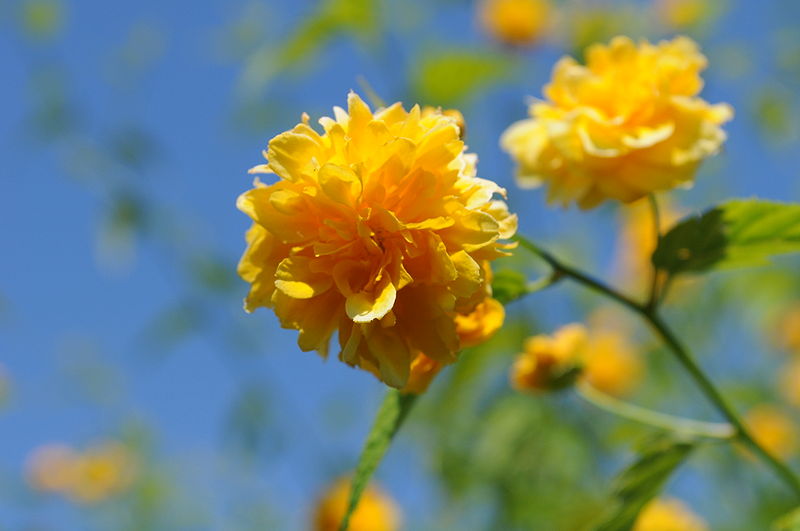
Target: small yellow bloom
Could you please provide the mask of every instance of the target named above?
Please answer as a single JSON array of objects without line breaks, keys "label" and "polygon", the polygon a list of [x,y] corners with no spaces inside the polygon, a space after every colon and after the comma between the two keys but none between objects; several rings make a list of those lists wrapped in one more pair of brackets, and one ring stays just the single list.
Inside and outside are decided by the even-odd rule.
[{"label": "small yellow bloom", "polygon": [[629,394],[640,383],[644,369],[642,361],[636,349],[628,340],[625,334],[611,329],[607,330],[597,330],[592,333],[590,343],[585,355],[583,371],[581,378],[588,382],[591,386],[605,393],[616,396],[623,396]]},{"label": "small yellow bloom", "polygon": [[698,166],[705,158],[718,152],[726,136],[720,126],[732,118],[732,108],[725,104],[711,105],[698,96],[704,84],[699,74],[708,64],[695,42],[685,36],[653,45],[646,41],[637,44],[627,37],[616,37],[607,45],[596,44],[587,49],[585,66],[566,56],[555,65],[551,83],[544,90],[545,100],[535,101],[530,108],[531,118],[512,125],[502,136],[501,145],[517,161],[519,185],[529,186],[548,185],[548,200],[565,205],[575,201],[581,208],[591,208],[608,199],[632,202],[654,191],[670,189],[693,180]]},{"label": "small yellow bloom", "polygon": [[480,6],[480,22],[487,34],[496,40],[504,44],[523,47],[532,45],[540,39],[550,24],[553,14],[552,4],[546,0],[484,0]]},{"label": "small yellow bloom", "polygon": [[694,27],[708,19],[712,12],[712,8],[710,0],[659,0],[657,4],[657,12],[662,23],[666,26],[673,29],[682,30]]},{"label": "small yellow bloom", "polygon": [[778,346],[787,352],[800,354],[800,304],[795,304],[786,310],[781,316],[778,322],[777,331],[776,329]]},{"label": "small yellow bloom", "polygon": [[792,358],[786,366],[780,371],[779,382],[779,388],[784,399],[790,404],[796,407],[800,407],[800,358]]},{"label": "small yellow bloom", "polygon": [[750,410],[745,417],[745,423],[755,440],[768,451],[777,457],[786,458],[793,456],[797,450],[800,435],[796,423],[779,407],[767,404],[762,404]]},{"label": "small yellow bloom", "polygon": [[[621,209],[620,216],[621,227],[616,247],[615,268],[619,279],[629,290],[642,293],[649,289],[652,279],[652,268],[651,257],[657,246],[656,228],[648,199],[643,199],[630,204]],[[680,219],[680,212],[667,200],[661,200],[659,205],[661,230],[665,231]]]},{"label": "small yellow bloom", "polygon": [[559,389],[572,383],[580,370],[582,360],[589,343],[589,337],[586,328],[579,324],[569,324],[559,329],[552,335],[537,335],[526,340],[523,353],[518,356],[512,367],[510,377],[512,387],[520,391],[535,392]]},{"label": "small yellow bloom", "polygon": [[272,139],[265,154],[269,163],[254,168],[252,172],[277,174],[277,181],[269,185],[256,181],[255,188],[240,196],[237,206],[254,220],[238,273],[252,285],[244,304],[247,312],[261,306],[273,308],[283,327],[297,329],[301,351],[315,350],[325,357],[332,334],[338,331],[341,361],[370,371],[390,386],[403,388],[409,377],[411,364],[420,352],[443,365],[454,362],[461,345],[455,319],[471,314],[490,294],[486,271],[490,261],[505,254],[511,245],[500,242],[514,235],[517,220],[496,196],[505,192],[493,182],[476,177],[476,158],[466,152],[456,120],[436,112],[423,117],[418,105],[406,112],[399,103],[373,113],[355,93],[349,94],[349,110],[334,108],[335,118],[321,118],[322,135],[309,126],[307,115],[297,127]]},{"label": "small yellow bloom", "polygon": [[709,529],[706,523],[689,508],[686,504],[679,500],[670,498],[654,499],[646,505],[640,513],[632,531],[705,531]]},{"label": "small yellow bloom", "polygon": [[63,445],[46,445],[34,451],[28,461],[27,479],[31,486],[42,491],[59,493],[79,503],[96,503],[124,490],[131,484],[135,474],[135,461],[130,451],[125,447],[116,443],[107,443],[82,453]]},{"label": "small yellow bloom", "polygon": [[[370,485],[363,493],[358,506],[350,519],[349,531],[396,531],[400,528],[401,520],[401,514],[395,502],[378,488]],[[328,489],[318,501],[314,515],[313,531],[334,531],[338,530],[349,501],[350,489],[350,481],[345,478],[337,481]]]}]

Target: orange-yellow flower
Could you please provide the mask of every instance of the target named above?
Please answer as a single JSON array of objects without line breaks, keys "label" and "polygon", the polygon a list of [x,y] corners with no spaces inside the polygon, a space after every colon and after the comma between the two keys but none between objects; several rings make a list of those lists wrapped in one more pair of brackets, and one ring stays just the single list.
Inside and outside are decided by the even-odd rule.
[{"label": "orange-yellow flower", "polygon": [[[395,531],[400,528],[401,516],[400,512],[394,501],[378,488],[370,485],[363,493],[358,506],[350,518],[349,531]],[[348,504],[350,492],[350,481],[345,478],[337,481],[328,489],[318,501],[314,514],[314,520],[313,527],[314,531],[334,531],[338,530]]]},{"label": "orange-yellow flower", "polygon": [[694,41],[684,36],[653,45],[646,41],[637,44],[627,37],[615,37],[608,45],[594,44],[587,49],[585,67],[570,57],[562,58],[555,66],[551,83],[544,88],[545,100],[534,102],[530,108],[531,118],[513,124],[502,136],[501,145],[517,161],[519,185],[528,187],[547,184],[548,200],[566,205],[575,201],[581,208],[592,208],[608,198],[630,203],[654,191],[669,189],[692,180],[701,161],[718,152],[726,136],[720,126],[732,117],[732,108],[725,104],[711,105],[698,96],[704,83],[700,75],[707,62]]},{"label": "orange-yellow flower", "polygon": [[745,422],[755,440],[769,452],[778,457],[783,458],[791,457],[797,452],[800,435],[797,424],[779,407],[767,404],[762,404],[751,409],[745,416]]},{"label": "orange-yellow flower", "polygon": [[93,503],[101,501],[122,491],[130,485],[135,475],[135,460],[128,448],[116,443],[107,443],[90,449],[82,453],[63,445],[46,445],[34,451],[28,461],[28,482],[35,488],[42,491],[59,493],[79,503]]},{"label": "orange-yellow flower", "polygon": [[670,498],[663,498],[651,501],[641,511],[634,526],[632,531],[708,531],[708,525],[689,508],[686,504],[679,500]]},{"label": "orange-yellow flower", "polygon": [[483,0],[479,14],[480,22],[487,34],[499,42],[513,46],[530,46],[539,40],[551,22],[553,11],[551,3],[546,0]]},{"label": "orange-yellow flower", "polygon": [[265,154],[269,163],[253,168],[252,172],[277,174],[277,182],[267,185],[260,182],[240,197],[237,205],[255,221],[247,236],[248,245],[239,266],[240,275],[252,285],[244,304],[247,312],[261,306],[273,308],[283,327],[299,330],[299,348],[326,356],[331,336],[338,331],[341,361],[371,372],[392,387],[403,388],[409,377],[411,364],[420,352],[442,364],[452,363],[461,347],[455,317],[471,314],[489,295],[484,264],[502,255],[511,245],[500,242],[514,235],[517,219],[495,195],[505,193],[496,183],[476,177],[476,157],[466,153],[454,119],[437,113],[422,117],[418,106],[406,112],[399,103],[373,113],[355,93],[348,97],[349,111],[335,108],[335,118],[321,118],[322,135],[309,126],[307,115],[297,127],[272,139]]},{"label": "orange-yellow flower", "polygon": [[536,392],[559,389],[572,383],[580,370],[582,361],[589,344],[589,336],[585,326],[578,324],[569,324],[559,329],[552,335],[539,335],[526,339],[523,353],[518,356],[512,367],[510,377],[512,387],[520,391]]},{"label": "orange-yellow flower", "polygon": [[608,394],[616,396],[623,396],[629,394],[640,383],[644,369],[642,361],[635,348],[623,333],[613,330],[593,330],[583,361],[583,370],[581,378],[595,388]]}]

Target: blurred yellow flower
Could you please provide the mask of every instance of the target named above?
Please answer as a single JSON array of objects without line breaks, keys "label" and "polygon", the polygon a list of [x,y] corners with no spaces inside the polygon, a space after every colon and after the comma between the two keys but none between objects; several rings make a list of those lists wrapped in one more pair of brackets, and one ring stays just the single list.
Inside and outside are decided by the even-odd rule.
[{"label": "blurred yellow flower", "polygon": [[125,446],[115,443],[106,443],[81,453],[67,446],[61,445],[46,445],[35,450],[28,459],[27,476],[29,484],[37,490],[59,493],[79,503],[95,503],[106,499],[126,489],[134,479],[136,469],[134,456]]},{"label": "blurred yellow flower", "polygon": [[747,412],[744,420],[751,433],[758,443],[775,456],[782,458],[789,458],[797,452],[800,434],[797,425],[792,418],[776,405],[763,404],[753,408]]},{"label": "blurred yellow flower", "polygon": [[658,0],[656,10],[660,20],[666,26],[673,29],[682,30],[691,28],[705,21],[712,13],[712,8],[710,0]]},{"label": "blurred yellow flower", "polygon": [[583,371],[581,378],[597,389],[608,394],[616,396],[623,396],[629,394],[641,382],[644,366],[642,361],[636,349],[629,341],[624,333],[610,329],[593,331],[590,340],[583,362]]},{"label": "blurred yellow flower", "polygon": [[479,16],[480,22],[486,33],[496,40],[504,44],[523,47],[532,45],[540,39],[551,22],[554,10],[549,0],[483,0],[479,7]]},{"label": "blurred yellow flower", "polygon": [[[400,528],[401,520],[401,513],[394,501],[378,488],[370,485],[365,490],[355,511],[350,520],[349,531],[395,531]],[[314,515],[313,531],[337,531],[347,508],[350,492],[350,482],[346,477],[335,482],[323,495],[317,503]]]},{"label": "blurred yellow flower", "polygon": [[787,365],[783,367],[779,374],[779,389],[784,399],[790,404],[796,407],[800,407],[800,358],[792,358]]},{"label": "blurred yellow flower", "polygon": [[800,304],[794,304],[783,312],[778,321],[777,330],[776,329],[778,346],[788,352],[800,354]]},{"label": "blurred yellow flower", "polygon": [[[652,268],[651,257],[657,246],[656,228],[648,199],[643,199],[625,206],[620,212],[620,221],[621,227],[617,241],[615,256],[615,264],[616,276],[630,291],[643,292],[650,288],[652,277]],[[662,199],[659,205],[661,231],[665,231],[675,223],[680,217],[680,213],[675,209],[670,201]]]},{"label": "blurred yellow flower", "polygon": [[349,112],[335,107],[335,118],[320,118],[323,135],[310,128],[307,115],[297,127],[272,139],[265,156],[269,162],[250,171],[257,173],[276,173],[278,181],[268,186],[260,182],[238,199],[238,206],[255,221],[247,236],[248,246],[240,263],[239,274],[252,285],[244,304],[247,312],[261,306],[273,308],[283,327],[299,330],[298,346],[305,351],[315,350],[326,357],[331,336],[337,329],[342,362],[370,371],[390,386],[402,388],[409,378],[411,364],[419,352],[442,364],[452,363],[461,347],[455,317],[471,314],[489,295],[485,263],[505,254],[512,245],[499,242],[514,235],[517,219],[495,195],[505,193],[496,183],[476,177],[476,156],[466,153],[454,119],[437,113],[422,117],[418,105],[406,112],[399,103],[373,113],[355,93],[349,94]]},{"label": "blurred yellow flower", "polygon": [[651,501],[641,510],[632,531],[705,531],[709,529],[706,523],[689,508],[686,504],[679,500],[670,498],[664,498]]},{"label": "blurred yellow flower", "polygon": [[580,370],[582,360],[589,343],[588,330],[582,324],[569,324],[559,329],[552,335],[537,335],[527,339],[524,345],[523,353],[518,356],[511,369],[510,380],[513,388],[520,391],[535,392],[559,389],[572,383]]},{"label": "blurred yellow flower", "polygon": [[442,109],[441,107],[425,106],[421,109],[421,114],[423,118],[427,118],[431,116],[442,115],[452,119],[459,128],[460,137],[463,141],[466,135],[466,123],[462,113],[456,109]]},{"label": "blurred yellow flower", "polygon": [[705,158],[718,152],[726,136],[720,125],[732,118],[732,108],[726,104],[710,105],[698,96],[704,84],[700,75],[707,62],[694,41],[684,36],[653,45],[646,41],[637,44],[627,37],[614,37],[609,45],[595,44],[586,49],[586,67],[569,57],[562,58],[555,66],[551,83],[544,88],[545,100],[534,102],[530,108],[531,118],[513,124],[502,136],[501,145],[517,161],[519,185],[528,186],[548,185],[548,200],[565,205],[575,201],[581,208],[591,208],[608,199],[631,202],[655,191],[669,189],[692,180],[699,164]]},{"label": "blurred yellow flower", "polygon": [[571,384],[579,377],[598,390],[616,396],[626,395],[640,382],[644,366],[634,348],[628,341],[623,332],[606,329],[589,330],[581,324],[570,324],[559,329],[552,336],[544,335],[533,336],[525,342],[523,353],[518,356],[511,370],[511,386],[520,391],[541,391],[558,389]]}]

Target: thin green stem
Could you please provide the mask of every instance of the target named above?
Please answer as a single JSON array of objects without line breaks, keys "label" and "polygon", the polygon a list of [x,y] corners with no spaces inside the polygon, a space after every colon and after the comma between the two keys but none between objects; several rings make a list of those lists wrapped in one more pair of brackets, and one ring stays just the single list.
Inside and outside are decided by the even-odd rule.
[{"label": "thin green stem", "polygon": [[735,437],[736,432],[733,426],[727,423],[715,423],[699,421],[670,415],[655,411],[620,400],[598,390],[586,382],[581,382],[576,387],[579,396],[596,406],[620,417],[661,429],[693,436],[725,440]]},{"label": "thin green stem", "polygon": [[645,304],[640,304],[609,286],[572,267],[565,264],[553,255],[527,239],[517,235],[515,238],[522,247],[539,257],[550,265],[556,273],[568,277],[577,282],[626,306],[651,325],[677,359],[690,375],[703,393],[719,412],[735,429],[737,438],[750,448],[757,455],[800,497],[800,481],[789,467],[767,451],[751,434],[735,411],[728,403],[696,362],[688,350],[663,320],[655,309]]}]

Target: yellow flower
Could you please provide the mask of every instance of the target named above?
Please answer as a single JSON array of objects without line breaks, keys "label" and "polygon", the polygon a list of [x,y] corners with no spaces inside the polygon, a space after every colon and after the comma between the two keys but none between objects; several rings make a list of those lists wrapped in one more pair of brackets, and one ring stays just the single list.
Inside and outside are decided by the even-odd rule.
[{"label": "yellow flower", "polygon": [[796,407],[800,407],[800,358],[794,358],[780,371],[779,382],[779,387],[782,395],[788,403]]},{"label": "yellow flower", "polygon": [[800,354],[800,304],[795,304],[786,310],[780,317],[777,328],[777,340],[779,347],[787,351],[787,352]]},{"label": "yellow flower", "polygon": [[456,109],[442,109],[441,107],[425,106],[421,109],[421,114],[423,118],[427,118],[431,116],[442,115],[453,120],[459,129],[460,137],[463,140],[466,136],[466,123],[462,113]]},{"label": "yellow flower", "polygon": [[[363,493],[358,506],[350,519],[349,531],[395,531],[400,528],[401,516],[398,508],[391,498],[374,486],[369,485]],[[350,481],[345,478],[337,481],[325,492],[318,502],[314,514],[313,531],[337,531],[348,504],[350,492]]]},{"label": "yellow flower", "polygon": [[544,89],[545,101],[535,101],[530,108],[531,118],[512,125],[501,137],[502,146],[518,163],[518,181],[521,186],[548,185],[548,200],[566,205],[575,201],[581,208],[591,208],[607,199],[631,202],[655,191],[669,189],[692,180],[702,159],[718,152],[726,136],[720,125],[732,118],[732,108],[726,104],[710,105],[698,96],[704,84],[700,75],[707,62],[692,39],[681,37],[654,45],[644,40],[638,45],[626,37],[615,37],[608,46],[597,44],[587,48],[586,67],[566,56],[554,68],[552,82]]},{"label": "yellow flower", "polygon": [[135,473],[135,461],[130,451],[123,446],[115,443],[107,443],[82,453],[63,445],[46,445],[34,451],[28,461],[28,482],[37,490],[60,493],[75,501],[82,503],[93,503],[101,501],[127,488],[132,481]]},{"label": "yellow flower", "polygon": [[621,332],[611,330],[599,330],[592,333],[588,348],[585,353],[583,371],[581,377],[593,387],[608,394],[616,396],[623,396],[630,393],[641,381],[643,370],[643,364],[636,350]]},{"label": "yellow flower", "polygon": [[539,335],[526,339],[524,346],[524,352],[518,356],[512,367],[510,377],[512,387],[520,391],[533,392],[555,390],[571,384],[580,370],[582,360],[589,343],[589,337],[586,328],[579,324],[569,324],[559,329],[552,335]]},{"label": "yellow flower", "polygon": [[762,404],[750,410],[745,417],[745,423],[756,441],[772,454],[781,458],[789,458],[796,453],[800,436],[796,423],[783,411],[778,407],[767,404]]},{"label": "yellow flower", "polygon": [[417,106],[406,112],[399,103],[373,113],[354,92],[348,97],[349,112],[335,107],[335,118],[322,118],[323,135],[309,127],[307,115],[297,127],[272,139],[265,154],[268,162],[250,171],[277,174],[278,180],[269,186],[260,182],[238,199],[238,207],[255,221],[247,236],[248,245],[239,266],[239,274],[252,285],[244,304],[247,312],[261,306],[273,308],[283,327],[297,329],[301,351],[315,350],[326,357],[331,336],[338,331],[341,361],[371,372],[392,387],[403,388],[409,377],[411,363],[420,352],[443,365],[454,362],[461,346],[456,325],[457,316],[471,314],[489,295],[485,263],[503,255],[510,245],[499,242],[514,235],[517,219],[495,195],[505,193],[496,183],[476,177],[475,155],[466,154],[454,119],[435,113],[423,118]]},{"label": "yellow flower", "polygon": [[661,21],[668,27],[676,29],[684,29],[693,27],[705,21],[712,13],[712,6],[709,0],[659,0],[657,6],[657,12]]},{"label": "yellow flower", "polygon": [[480,22],[487,34],[499,42],[514,46],[529,46],[538,41],[546,30],[552,19],[553,11],[550,1],[545,0],[484,0],[480,7]]},{"label": "yellow flower", "polygon": [[[656,228],[648,200],[644,199],[630,204],[621,210],[621,229],[618,237],[615,261],[616,275],[631,291],[643,292],[650,288],[652,269],[651,257],[657,246]],[[661,230],[664,231],[678,221],[680,214],[668,200],[662,200],[659,205]]]},{"label": "yellow flower", "polygon": [[700,517],[693,513],[685,503],[676,499],[667,498],[663,499],[656,499],[648,503],[640,513],[632,531],[708,531],[708,526]]}]

